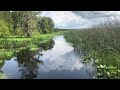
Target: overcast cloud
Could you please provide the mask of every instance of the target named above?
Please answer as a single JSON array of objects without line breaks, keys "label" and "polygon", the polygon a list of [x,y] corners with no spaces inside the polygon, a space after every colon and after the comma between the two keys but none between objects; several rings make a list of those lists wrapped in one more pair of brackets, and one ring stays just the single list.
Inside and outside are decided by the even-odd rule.
[{"label": "overcast cloud", "polygon": [[85,28],[89,27],[94,24],[97,23],[103,18],[107,16],[107,17],[120,16],[120,11],[42,11],[42,15],[40,16],[45,16],[50,17],[54,20],[55,24],[55,27],[60,28]]}]

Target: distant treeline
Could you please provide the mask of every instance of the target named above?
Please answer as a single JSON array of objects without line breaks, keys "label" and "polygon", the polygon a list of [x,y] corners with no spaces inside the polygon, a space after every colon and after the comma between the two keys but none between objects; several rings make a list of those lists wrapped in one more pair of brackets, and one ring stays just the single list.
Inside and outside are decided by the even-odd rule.
[{"label": "distant treeline", "polygon": [[0,11],[0,37],[12,35],[16,35],[23,36],[21,35],[29,37],[35,34],[44,33],[42,34],[49,33],[50,33],[54,31],[54,23],[52,19],[48,17],[42,17],[40,16],[41,12],[42,11]]},{"label": "distant treeline", "polygon": [[55,31],[65,31],[76,30],[81,30],[79,29],[64,29],[54,28]]}]

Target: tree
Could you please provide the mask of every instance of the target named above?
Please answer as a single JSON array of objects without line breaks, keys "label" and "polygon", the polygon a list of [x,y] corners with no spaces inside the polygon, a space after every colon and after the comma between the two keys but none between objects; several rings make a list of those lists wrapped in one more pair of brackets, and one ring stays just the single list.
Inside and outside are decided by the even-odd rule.
[{"label": "tree", "polygon": [[47,19],[49,27],[48,28],[50,32],[53,32],[54,24],[53,20],[52,19],[48,17]]},{"label": "tree", "polygon": [[12,15],[14,27],[14,31],[16,34],[16,28],[21,27],[24,33],[27,37],[30,37],[31,36],[33,31],[37,29],[37,25],[38,19],[37,15],[41,13],[38,11],[15,11],[11,13],[13,14]]},{"label": "tree", "polygon": [[21,15],[20,11],[15,11],[11,12],[11,13],[13,21],[13,28],[14,34],[16,34],[16,30],[19,26],[20,28],[20,20],[21,16],[19,15]]},{"label": "tree", "polygon": [[4,34],[5,36],[7,31],[8,34],[6,35],[10,34],[17,35],[24,35],[28,37],[30,37],[34,34],[37,34],[38,32],[40,33],[44,33],[44,34],[53,32],[54,30],[54,23],[52,19],[48,17],[42,17],[41,19],[40,14],[42,12],[38,11],[11,11],[13,12],[7,11],[0,11],[0,21],[1,19],[0,25],[1,23],[0,27],[1,31],[0,30],[0,35],[4,36]]},{"label": "tree", "polygon": [[22,27],[28,38],[29,37],[32,35],[32,33],[35,29],[36,27],[37,29],[37,22],[36,18],[37,20],[36,16],[38,13],[39,12],[31,11],[25,11],[23,12],[22,13],[22,20],[21,18],[22,24],[21,22],[22,26]]},{"label": "tree", "polygon": [[8,28],[8,30],[11,32],[9,33],[13,33],[13,22],[10,11],[0,11],[0,19],[4,20],[5,23]]},{"label": "tree", "polygon": [[50,18],[46,17],[42,17],[40,24],[41,29],[44,34],[47,33],[53,32],[54,24],[53,20]]},{"label": "tree", "polygon": [[9,28],[4,20],[0,19],[0,37],[9,36],[11,34],[9,30]]},{"label": "tree", "polygon": [[48,24],[47,17],[42,17],[40,25],[42,32],[43,33],[45,34],[48,33],[48,29],[49,25]]}]

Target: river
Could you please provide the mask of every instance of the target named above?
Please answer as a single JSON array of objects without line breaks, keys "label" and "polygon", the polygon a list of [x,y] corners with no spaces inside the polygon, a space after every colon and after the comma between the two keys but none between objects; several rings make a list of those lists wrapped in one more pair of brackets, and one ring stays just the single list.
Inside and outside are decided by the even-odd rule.
[{"label": "river", "polygon": [[[54,44],[52,44],[51,48],[48,48],[38,52],[38,54],[35,54],[34,57],[38,59],[37,63],[36,61],[30,62],[31,61],[27,59],[25,60],[18,60],[18,57],[14,57],[9,60],[6,60],[1,70],[8,78],[9,79],[91,79],[96,78],[96,67],[94,63],[92,62],[86,64],[81,61],[80,57],[75,54],[74,51],[74,47],[73,47],[68,43],[66,41],[63,35],[60,35],[53,38]],[[44,45],[43,45],[43,46],[47,47]],[[24,57],[25,56],[21,57],[24,58]]]}]

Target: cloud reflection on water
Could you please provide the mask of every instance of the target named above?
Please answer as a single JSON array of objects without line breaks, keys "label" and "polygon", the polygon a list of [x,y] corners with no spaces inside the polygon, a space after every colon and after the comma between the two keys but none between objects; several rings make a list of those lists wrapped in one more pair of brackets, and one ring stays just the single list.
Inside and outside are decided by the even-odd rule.
[{"label": "cloud reflection on water", "polygon": [[80,61],[79,57],[76,57],[74,53],[74,48],[72,47],[67,43],[66,42],[64,38],[62,37],[64,36],[60,36],[54,39],[55,40],[55,44],[53,48],[52,49],[52,50],[43,51],[42,54],[44,55],[39,58],[39,59],[44,61],[44,64],[40,66],[40,70],[38,71],[44,71],[48,72],[52,70],[56,70],[56,69],[60,71],[61,70],[69,70],[73,71],[75,69],[79,70],[84,66]]}]

